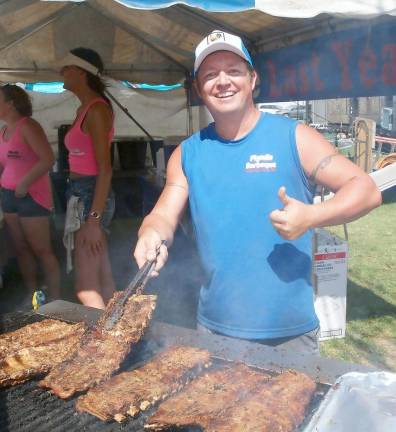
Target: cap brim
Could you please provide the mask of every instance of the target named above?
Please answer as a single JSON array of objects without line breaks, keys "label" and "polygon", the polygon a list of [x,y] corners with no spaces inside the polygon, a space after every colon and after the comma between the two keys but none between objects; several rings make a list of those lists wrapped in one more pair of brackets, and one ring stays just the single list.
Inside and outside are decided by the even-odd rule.
[{"label": "cap brim", "polygon": [[232,52],[245,60],[250,63],[250,59],[248,59],[245,53],[241,50],[227,43],[223,42],[218,42],[207,47],[202,51],[196,59],[194,65],[194,73],[196,73],[204,60],[211,54],[218,51],[227,51]]}]

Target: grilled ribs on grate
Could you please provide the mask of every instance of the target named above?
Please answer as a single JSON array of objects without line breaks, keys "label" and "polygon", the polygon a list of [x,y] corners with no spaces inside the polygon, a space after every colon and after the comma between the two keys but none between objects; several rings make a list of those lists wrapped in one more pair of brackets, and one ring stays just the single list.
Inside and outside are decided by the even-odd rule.
[{"label": "grilled ribs on grate", "polygon": [[51,319],[44,319],[44,320],[33,323],[20,328],[20,329],[0,335],[0,360],[8,356],[17,352],[21,349],[40,345],[51,342],[54,342],[73,332],[74,325],[69,324],[62,321]]},{"label": "grilled ribs on grate", "polygon": [[134,416],[151,406],[156,402],[179,390],[204,367],[210,366],[210,355],[208,351],[191,347],[177,346],[172,347],[157,355],[151,360],[137,369],[119,374],[95,388],[90,390],[86,395],[80,397],[77,402],[77,410],[90,413],[105,421],[113,419],[120,421],[126,420],[128,414]]},{"label": "grilled ribs on grate", "polygon": [[150,429],[161,430],[174,426],[199,426],[208,432],[269,432],[278,431],[287,432],[291,431],[302,422],[307,407],[316,388],[314,381],[304,374],[292,371],[284,373],[274,378],[257,372],[244,365],[237,365],[229,368],[208,372],[205,376],[197,378],[176,395],[169,398],[160,405],[156,413],[149,418],[145,427]]},{"label": "grilled ribs on grate", "polygon": [[75,324],[69,324],[61,321],[53,320],[44,320],[23,327],[16,331],[4,334],[0,336],[0,387],[16,385],[41,374],[46,373],[61,362],[68,358],[77,347],[80,340],[85,330],[85,326],[83,323]]},{"label": "grilled ribs on grate", "polygon": [[173,426],[185,426],[198,425],[205,429],[209,426],[210,422],[218,416],[232,404],[237,404],[251,393],[270,379],[269,375],[254,370],[243,364],[235,364],[218,369],[209,371],[204,375],[199,377],[192,381],[179,393],[170,397],[160,405],[156,413],[149,418],[145,427],[150,429],[159,430],[166,429]]},{"label": "grilled ribs on grate", "polygon": [[87,331],[81,340],[79,347],[72,357],[55,368],[38,384],[42,387],[48,388],[55,394],[61,398],[67,398],[78,392],[84,391],[109,378],[119,367],[121,363],[131,349],[131,345],[139,341],[147,327],[156,303],[156,295],[133,295],[124,306],[124,314],[111,330],[105,330],[103,325],[108,316],[108,312],[116,298],[123,293],[117,292],[109,303],[104,314],[93,329]]},{"label": "grilled ribs on grate", "polygon": [[314,381],[306,375],[293,371],[286,371],[280,375],[271,379],[270,381],[261,386],[245,399],[241,401],[236,405],[232,405],[216,418],[212,418],[205,432],[270,432],[277,431],[288,432],[292,431],[301,424],[305,417],[305,413],[308,406],[315,391],[316,385]]}]

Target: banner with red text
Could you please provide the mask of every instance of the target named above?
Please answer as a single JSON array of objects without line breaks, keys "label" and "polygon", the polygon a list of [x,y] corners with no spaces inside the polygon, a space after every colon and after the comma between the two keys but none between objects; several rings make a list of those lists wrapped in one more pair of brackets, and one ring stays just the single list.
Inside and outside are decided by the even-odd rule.
[{"label": "banner with red text", "polygon": [[329,34],[309,41],[254,56],[254,65],[260,76],[260,84],[259,93],[256,97],[256,102],[298,100],[326,99],[341,97],[353,97],[391,95],[396,95],[396,20],[389,21],[369,26],[365,22],[361,27]]}]

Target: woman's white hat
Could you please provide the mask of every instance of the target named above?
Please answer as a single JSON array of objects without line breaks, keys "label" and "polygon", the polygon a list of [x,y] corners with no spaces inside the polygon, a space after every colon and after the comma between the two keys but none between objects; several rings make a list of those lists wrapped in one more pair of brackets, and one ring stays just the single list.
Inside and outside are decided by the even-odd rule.
[{"label": "woman's white hat", "polygon": [[69,52],[65,57],[55,63],[57,69],[59,70],[64,67],[67,66],[71,66],[73,65],[81,68],[93,74],[94,75],[99,75],[99,70],[98,68],[87,61]]}]

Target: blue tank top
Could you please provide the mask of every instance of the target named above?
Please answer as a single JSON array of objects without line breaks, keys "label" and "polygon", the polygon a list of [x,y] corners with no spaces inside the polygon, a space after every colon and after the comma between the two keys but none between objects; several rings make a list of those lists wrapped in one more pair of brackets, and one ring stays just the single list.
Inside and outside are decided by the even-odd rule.
[{"label": "blue tank top", "polygon": [[269,219],[270,212],[283,206],[278,197],[278,189],[285,185],[288,195],[305,203],[312,203],[313,195],[299,159],[295,139],[296,122],[286,117],[262,113],[253,130],[240,140],[228,141],[218,136],[213,123],[182,142],[182,166],[189,185],[189,201],[198,248],[205,272],[205,280],[200,292],[197,321],[212,330],[226,335],[247,339],[261,339],[294,336],[310,331],[318,326],[318,320],[314,310],[311,280],[312,232],[307,232],[297,240],[289,241],[282,239],[274,229]]}]

